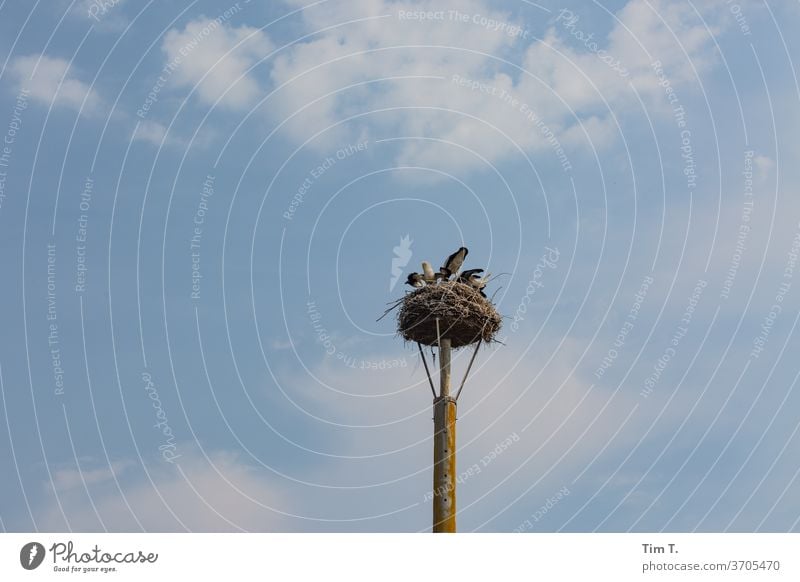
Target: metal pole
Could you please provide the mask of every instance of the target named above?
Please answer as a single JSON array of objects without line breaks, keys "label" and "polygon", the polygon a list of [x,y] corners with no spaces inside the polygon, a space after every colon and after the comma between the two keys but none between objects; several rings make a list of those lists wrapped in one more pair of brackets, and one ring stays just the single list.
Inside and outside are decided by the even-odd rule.
[{"label": "metal pole", "polygon": [[473,364],[479,348],[481,344],[480,339],[474,350],[466,371],[461,383],[460,387],[456,394],[455,399],[457,401],[463,389],[469,373]]},{"label": "metal pole", "polygon": [[430,387],[432,391],[435,400],[436,394],[435,390],[428,366],[420,343],[417,342],[421,358],[423,362],[427,377],[428,377]]},{"label": "metal pole", "polygon": [[433,533],[456,533],[456,402],[450,395],[451,340],[447,338],[439,338],[440,364],[440,396],[434,399],[434,456],[433,503]]}]

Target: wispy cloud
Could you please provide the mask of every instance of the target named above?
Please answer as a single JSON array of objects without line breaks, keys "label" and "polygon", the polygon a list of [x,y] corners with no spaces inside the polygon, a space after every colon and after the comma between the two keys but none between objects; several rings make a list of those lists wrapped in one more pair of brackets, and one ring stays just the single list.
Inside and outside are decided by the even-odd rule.
[{"label": "wispy cloud", "polygon": [[[270,76],[279,90],[275,102],[287,132],[299,141],[324,132],[311,143],[321,147],[366,132],[374,136],[411,136],[435,139],[402,141],[397,158],[399,163],[466,169],[476,162],[470,151],[495,162],[521,149],[531,151],[612,143],[617,130],[613,116],[639,106],[631,85],[654,103],[664,101],[664,92],[650,66],[658,60],[674,86],[690,82],[716,63],[710,32],[691,7],[658,1],[632,0],[617,13],[611,29],[605,36],[592,23],[569,12],[553,14],[553,22],[541,41],[533,39],[523,22],[478,0],[459,4],[458,10],[443,10],[436,2],[398,2],[375,0],[335,14],[326,6],[308,8],[303,14],[308,31],[324,30],[306,42],[298,43],[277,57]],[[628,74],[624,76],[600,59],[620,61]],[[363,112],[375,112],[341,125],[341,120]],[[418,13],[433,15],[422,20]],[[711,34],[716,30],[712,17]]]},{"label": "wispy cloud", "polygon": [[10,70],[17,83],[18,89],[27,88],[30,92],[31,98],[47,105],[51,104],[78,110],[85,115],[95,114],[102,101],[96,91],[84,82],[78,79],[76,72],[67,60],[42,54],[33,54],[14,58],[11,62]]},{"label": "wispy cloud", "polygon": [[[102,531],[103,527],[110,531],[137,531],[140,525],[146,531],[269,531],[280,529],[281,515],[268,509],[274,507],[286,511],[289,506],[265,474],[256,470],[234,453],[217,450],[206,454],[188,444],[181,449],[186,452],[174,466],[155,461],[146,466],[147,475],[130,468],[137,463],[131,459],[118,462],[110,468],[82,468],[88,491],[87,495],[77,470],[60,470],[55,477],[56,492],[64,508],[69,524],[65,522],[53,496],[40,509],[39,527],[49,531]],[[120,484],[121,491],[110,481],[115,473]]]},{"label": "wispy cloud", "polygon": [[185,27],[171,29],[166,33],[161,47],[168,63],[173,62],[178,64],[173,77],[177,85],[195,89],[202,103],[236,109],[248,108],[262,92],[258,79],[249,69],[272,50],[272,43],[264,33],[257,29],[245,26],[236,27],[220,18],[215,19],[204,17],[188,22]]}]

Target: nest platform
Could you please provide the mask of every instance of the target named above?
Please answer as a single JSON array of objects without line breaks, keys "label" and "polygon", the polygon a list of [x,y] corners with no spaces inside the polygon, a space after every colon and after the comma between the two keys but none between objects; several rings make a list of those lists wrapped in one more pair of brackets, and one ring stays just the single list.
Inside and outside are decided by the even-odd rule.
[{"label": "nest platform", "polygon": [[397,314],[398,331],[406,341],[418,342],[423,345],[434,346],[438,345],[437,324],[438,317],[441,337],[450,339],[453,348],[463,347],[480,341],[489,342],[493,341],[501,326],[501,317],[492,303],[475,289],[469,285],[455,281],[449,281],[424,286],[406,295]]}]

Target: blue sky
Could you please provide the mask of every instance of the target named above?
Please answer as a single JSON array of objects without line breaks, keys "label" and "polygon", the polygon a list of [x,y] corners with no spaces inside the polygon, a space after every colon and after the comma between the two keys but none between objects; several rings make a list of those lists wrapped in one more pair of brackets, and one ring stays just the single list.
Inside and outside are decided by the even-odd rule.
[{"label": "blue sky", "polygon": [[[487,288],[504,318],[503,341],[482,351],[459,404],[459,529],[463,531],[796,531],[800,525],[797,324],[800,313],[798,125],[797,3],[637,0],[605,3],[370,0],[354,3],[70,2],[0,3],[0,134],[0,268],[5,275],[0,292],[0,420],[0,526],[7,531],[425,531],[430,526],[431,396],[417,353],[396,336],[392,318],[376,319],[407,290],[402,280],[425,259],[436,265],[462,244],[470,248],[467,264],[500,274]],[[471,354],[457,351],[454,376],[459,379]]]}]

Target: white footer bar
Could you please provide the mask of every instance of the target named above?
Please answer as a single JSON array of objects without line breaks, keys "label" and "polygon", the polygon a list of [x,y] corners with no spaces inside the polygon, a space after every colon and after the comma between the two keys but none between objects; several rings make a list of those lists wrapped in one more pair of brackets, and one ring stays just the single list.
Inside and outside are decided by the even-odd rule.
[{"label": "white footer bar", "polygon": [[623,581],[657,580],[744,580],[800,581],[800,534],[458,534],[454,535],[406,534],[26,534],[0,534],[0,580],[147,580],[190,580],[189,575],[225,582],[245,580],[293,580],[356,581],[433,580],[440,575],[449,580],[605,580]]}]

